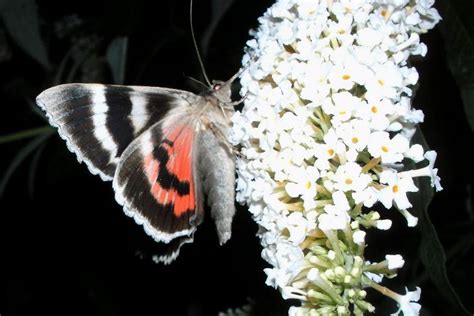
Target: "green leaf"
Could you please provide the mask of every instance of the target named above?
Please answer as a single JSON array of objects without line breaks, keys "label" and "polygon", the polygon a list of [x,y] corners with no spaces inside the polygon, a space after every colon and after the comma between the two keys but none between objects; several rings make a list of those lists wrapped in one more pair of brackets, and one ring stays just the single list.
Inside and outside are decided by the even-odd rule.
[{"label": "green leaf", "polygon": [[112,41],[109,45],[106,53],[107,61],[109,65],[112,72],[114,83],[119,84],[123,84],[124,82],[126,66],[126,62],[128,42],[128,37],[118,37]]},{"label": "green leaf", "polygon": [[[412,195],[411,199],[413,206],[413,214],[418,217],[419,221],[417,226],[421,235],[420,252],[420,258],[431,280],[437,288],[442,296],[449,302],[452,315],[471,315],[463,305],[452,285],[447,274],[446,265],[446,257],[445,252],[437,234],[436,230],[429,217],[428,208],[433,196],[433,187],[432,189],[429,177],[414,178],[415,183],[419,189],[417,193]],[[427,150],[429,148],[423,135],[419,128],[412,142],[420,144]]]},{"label": "green leaf", "polygon": [[50,69],[50,63],[47,54],[46,46],[44,44],[40,35],[38,13],[36,2],[35,0],[16,0],[14,1],[0,0],[0,15],[4,22],[6,28],[9,34],[22,49],[45,68]]},{"label": "green leaf", "polygon": [[447,0],[437,2],[443,20],[439,28],[444,39],[445,47],[447,54],[448,65],[455,79],[460,90],[462,99],[467,117],[472,130],[474,131],[474,18],[474,6],[471,0]]},{"label": "green leaf", "polygon": [[42,126],[44,127],[40,127],[26,130],[7,135],[0,136],[0,145],[2,144],[20,140],[27,138],[33,137],[38,135],[51,132],[53,130],[51,126]]},{"label": "green leaf", "polygon": [[216,28],[221,20],[234,2],[234,0],[212,0],[212,10],[211,21],[203,35],[201,40],[201,44],[203,56],[206,56],[209,46],[210,41],[214,33]]},{"label": "green leaf", "polygon": [[0,198],[1,198],[8,183],[11,177],[15,171],[24,160],[39,146],[49,137],[53,134],[53,130],[51,128],[48,132],[41,134],[33,139],[22,148],[15,156],[7,168],[0,182]]}]

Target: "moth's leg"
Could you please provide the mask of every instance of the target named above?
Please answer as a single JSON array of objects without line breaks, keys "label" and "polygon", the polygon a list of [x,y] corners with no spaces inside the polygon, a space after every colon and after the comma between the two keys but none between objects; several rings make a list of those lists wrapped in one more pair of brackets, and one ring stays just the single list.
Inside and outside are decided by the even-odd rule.
[{"label": "moth's leg", "polygon": [[241,152],[236,146],[230,145],[231,147],[232,152],[236,157],[241,158],[245,158]]},{"label": "moth's leg", "polygon": [[247,91],[245,95],[240,99],[236,101],[230,102],[225,103],[226,107],[227,106],[235,107],[233,106],[238,105],[245,101],[245,100],[248,96],[249,92]]},{"label": "moth's leg", "polygon": [[232,149],[233,146],[228,142],[226,136],[216,124],[212,122],[208,122],[207,126],[217,137],[222,144],[227,147],[230,152],[234,151]]},{"label": "moth's leg", "polygon": [[241,158],[243,158],[243,156],[238,147],[235,146],[231,144],[227,141],[224,144],[229,151],[235,156]]},{"label": "moth's leg", "polygon": [[214,134],[218,138],[220,143],[224,145],[231,154],[241,157],[242,155],[238,149],[234,146],[230,144],[226,137],[220,128],[213,122],[208,121],[207,119],[202,119],[205,123],[206,127],[208,127]]}]

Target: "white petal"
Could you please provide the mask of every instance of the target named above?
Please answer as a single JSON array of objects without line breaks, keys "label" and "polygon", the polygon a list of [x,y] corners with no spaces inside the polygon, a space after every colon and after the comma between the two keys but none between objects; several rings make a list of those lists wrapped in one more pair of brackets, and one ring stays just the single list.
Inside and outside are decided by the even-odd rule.
[{"label": "white petal", "polygon": [[406,194],[406,192],[399,192],[395,194],[394,195],[394,200],[396,205],[398,209],[403,210],[405,210],[412,207],[412,204],[410,203]]},{"label": "white petal", "polygon": [[391,188],[385,188],[379,191],[379,201],[388,209],[390,209],[392,207],[393,199],[393,194]]},{"label": "white petal", "polygon": [[334,203],[336,207],[339,211],[346,211],[350,210],[350,208],[349,203],[345,194],[341,191],[336,191],[338,192],[334,192],[332,196]]},{"label": "white petal", "polygon": [[418,144],[414,144],[414,145],[410,147],[410,148],[406,153],[405,155],[406,157],[411,159],[417,163],[418,162],[422,161],[424,158],[424,151],[422,146]]},{"label": "white petal", "polygon": [[360,230],[358,231],[356,231],[353,235],[353,240],[356,244],[361,245],[363,245],[365,243],[365,239],[366,233],[364,231]]},{"label": "white petal", "polygon": [[392,225],[392,221],[387,219],[385,220],[378,220],[376,224],[377,229],[382,230],[386,230],[390,229]]},{"label": "white petal", "polygon": [[400,255],[386,255],[385,258],[386,259],[388,264],[388,267],[390,270],[402,268],[405,262],[402,256]]},{"label": "white petal", "polygon": [[357,32],[358,36],[357,42],[358,40],[359,45],[372,47],[375,46],[380,43],[383,37],[383,33],[380,32],[371,28],[366,28],[362,29]]},{"label": "white petal", "polygon": [[297,197],[301,195],[302,191],[300,185],[297,184],[292,182],[290,182],[286,184],[285,189],[289,196],[292,197]]},{"label": "white petal", "polygon": [[383,279],[383,275],[381,274],[377,274],[369,272],[364,272],[364,275],[368,277],[368,278],[376,283],[380,283]]},{"label": "white petal", "polygon": [[406,218],[408,227],[415,227],[417,224],[418,220],[419,219],[415,217],[410,213],[406,210],[400,210],[400,213]]}]

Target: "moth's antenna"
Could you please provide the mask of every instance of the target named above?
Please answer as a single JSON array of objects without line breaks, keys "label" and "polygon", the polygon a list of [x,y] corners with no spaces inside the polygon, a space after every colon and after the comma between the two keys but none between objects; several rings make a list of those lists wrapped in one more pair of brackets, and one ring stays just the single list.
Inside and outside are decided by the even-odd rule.
[{"label": "moth's antenna", "polygon": [[208,86],[206,86],[206,84],[197,79],[194,78],[189,76],[185,76],[185,78],[186,78],[205,87],[206,88],[208,88]]},{"label": "moth's antenna", "polygon": [[209,87],[213,87],[206,73],[204,65],[199,51],[197,43],[195,38],[193,26],[193,0],[190,0],[190,26],[193,43],[195,48],[198,60],[204,77]]}]

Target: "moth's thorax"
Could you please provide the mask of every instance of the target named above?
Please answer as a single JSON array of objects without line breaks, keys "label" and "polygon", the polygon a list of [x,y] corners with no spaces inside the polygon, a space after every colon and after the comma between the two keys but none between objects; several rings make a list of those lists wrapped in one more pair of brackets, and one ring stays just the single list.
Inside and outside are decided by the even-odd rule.
[{"label": "moth's thorax", "polygon": [[227,135],[229,129],[231,125],[231,119],[233,112],[229,111],[229,110],[216,105],[210,102],[206,102],[204,109],[206,110],[198,112],[199,118],[196,123],[197,127],[197,130],[210,130],[216,132],[220,134]]}]

